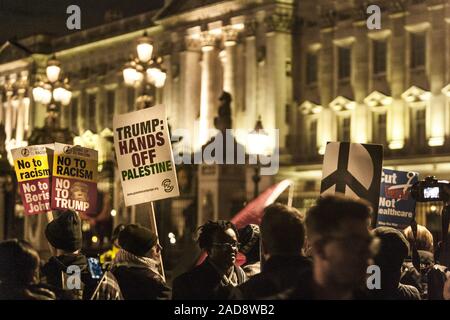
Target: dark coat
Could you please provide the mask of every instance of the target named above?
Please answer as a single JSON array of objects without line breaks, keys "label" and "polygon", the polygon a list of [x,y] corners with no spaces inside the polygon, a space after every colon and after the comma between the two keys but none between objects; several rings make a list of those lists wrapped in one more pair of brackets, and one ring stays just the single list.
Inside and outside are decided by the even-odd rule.
[{"label": "dark coat", "polygon": [[[92,279],[88,266],[87,258],[82,254],[64,254],[57,257],[51,257],[47,263],[42,267],[42,274],[44,275],[46,284],[56,293],[58,299],[63,300],[74,300],[78,299],[89,300],[97,288],[99,281],[96,279]],[[107,281],[103,281],[100,285],[96,299],[101,300],[109,299],[120,300],[123,298],[116,280],[112,274],[108,271]],[[79,267],[81,272],[81,281],[83,284],[83,288],[81,291],[75,290],[64,290],[62,283],[62,273],[66,273],[67,269],[70,265],[75,265]]]},{"label": "dark coat", "polygon": [[0,284],[0,300],[55,300],[56,296],[53,292],[39,285],[14,286],[4,284]]},{"label": "dark coat", "polygon": [[130,265],[122,264],[117,266],[113,266],[111,270],[118,282],[125,300],[168,300],[171,296],[171,290],[162,280],[160,276],[148,268],[141,266],[129,264]]},{"label": "dark coat", "polygon": [[[173,294],[172,298],[175,300],[206,300],[223,299],[227,297],[232,287],[224,286],[221,284],[222,277],[210,263],[207,257],[204,262],[191,270],[175,278],[173,284]],[[247,279],[244,272],[239,266],[234,266],[237,277],[238,284],[241,284]]]},{"label": "dark coat", "polygon": [[261,299],[269,297],[285,291],[295,285],[298,281],[300,276],[306,272],[312,270],[312,262],[310,259],[300,255],[295,256],[273,256],[264,264],[263,271],[260,273],[255,275],[246,282],[232,290],[231,299]]}]

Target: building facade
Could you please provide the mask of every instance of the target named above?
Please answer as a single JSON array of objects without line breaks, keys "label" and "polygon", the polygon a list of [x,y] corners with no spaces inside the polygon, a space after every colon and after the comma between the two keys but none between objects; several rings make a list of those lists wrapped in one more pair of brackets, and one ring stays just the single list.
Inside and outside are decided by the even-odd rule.
[{"label": "building facade", "polygon": [[[381,29],[370,30],[367,26],[367,3],[362,1],[231,0],[227,1],[168,0],[164,8],[129,18],[121,18],[94,28],[55,38],[40,35],[4,44],[0,50],[0,122],[5,125],[7,148],[24,145],[34,128],[42,126],[45,116],[45,108],[34,103],[31,97],[31,89],[36,78],[45,72],[46,61],[54,54],[61,63],[63,71],[69,77],[73,95],[71,105],[62,111],[62,126],[69,128],[77,137],[76,143],[100,148],[100,171],[108,168],[98,186],[106,195],[103,202],[109,204],[104,213],[114,209],[122,219],[145,212],[145,208],[124,208],[120,191],[120,182],[109,164],[114,161],[111,142],[112,114],[134,110],[136,97],[140,95],[140,89],[125,86],[122,76],[122,67],[135,52],[136,40],[145,31],[153,38],[156,54],[163,57],[167,78],[165,87],[154,91],[156,101],[166,105],[172,130],[182,128],[189,132],[177,147],[194,153],[209,139],[208,130],[214,128],[213,119],[217,113],[218,99],[224,90],[233,96],[232,108],[233,128],[243,130],[235,136],[239,143],[246,144],[246,136],[260,116],[265,129],[279,129],[280,170],[276,176],[264,177],[261,188],[286,178],[295,180],[295,206],[306,209],[319,194],[322,157],[327,141],[346,141],[384,144],[384,167],[416,171],[423,175],[433,174],[442,179],[450,177],[450,3],[446,0],[377,1],[381,11]],[[170,206],[178,208],[178,213],[171,213],[172,226],[182,232],[185,219],[182,213],[197,195],[197,202],[209,205],[215,201],[199,181],[179,202]],[[243,200],[251,199],[252,190],[251,171],[247,172]],[[190,185],[197,173],[188,172],[183,179]],[[419,210],[423,223],[428,207]],[[224,213],[216,212],[211,215],[218,218]],[[198,216],[195,225],[204,219]]]}]

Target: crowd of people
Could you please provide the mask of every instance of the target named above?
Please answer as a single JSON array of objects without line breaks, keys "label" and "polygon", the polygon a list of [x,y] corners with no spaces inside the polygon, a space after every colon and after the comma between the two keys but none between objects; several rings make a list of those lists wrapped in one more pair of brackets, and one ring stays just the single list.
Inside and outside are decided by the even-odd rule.
[{"label": "crowd of people", "polygon": [[[198,245],[206,257],[200,260],[190,269],[176,277],[170,285],[166,282],[161,264],[161,247],[154,231],[135,224],[117,226],[113,233],[114,248],[101,257],[102,269],[99,276],[91,262],[82,252],[82,239],[81,222],[77,213],[69,210],[60,212],[46,227],[45,234],[52,251],[52,257],[45,263],[41,262],[38,252],[27,241],[14,239],[0,242],[0,299],[47,300],[201,300],[219,299],[228,300],[289,299],[306,300],[339,299],[395,300],[450,299],[450,271],[435,259],[433,237],[425,227],[409,228],[401,231],[390,227],[370,228],[371,208],[366,202],[337,195],[322,198],[304,215],[294,208],[277,203],[266,207],[260,225],[248,225],[239,230],[229,221],[208,221],[198,229]],[[245,255],[245,262],[238,261],[238,255]],[[418,258],[419,263],[414,263],[414,257]]]}]

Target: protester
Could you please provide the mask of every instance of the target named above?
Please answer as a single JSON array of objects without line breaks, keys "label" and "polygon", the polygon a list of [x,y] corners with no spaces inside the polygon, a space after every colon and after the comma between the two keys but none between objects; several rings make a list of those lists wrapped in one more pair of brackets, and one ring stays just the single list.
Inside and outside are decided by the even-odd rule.
[{"label": "protester", "polygon": [[[409,243],[411,249],[408,257],[404,263],[400,282],[408,285],[412,285],[418,289],[422,299],[428,299],[428,274],[435,264],[433,253],[434,249],[433,242],[433,237],[430,231],[425,227],[421,225],[417,225],[417,233],[415,239],[411,227],[407,227],[403,232]],[[418,270],[413,266],[412,259],[413,254],[412,249],[415,245],[420,261],[420,270]]]},{"label": "protester", "polygon": [[364,299],[368,297],[365,291],[366,271],[373,253],[373,237],[369,230],[369,226],[371,210],[368,204],[362,200],[355,200],[339,195],[334,196],[326,196],[318,200],[316,205],[309,210],[305,219],[307,237],[310,245],[313,262],[312,272],[305,272],[298,282],[295,289],[277,297],[287,299],[313,299],[317,300],[336,299]]},{"label": "protester", "polygon": [[40,259],[37,251],[33,249],[31,245],[22,240],[13,239],[0,242],[0,300],[54,300],[56,297],[54,293],[39,284],[39,267]]},{"label": "protester", "polygon": [[241,266],[245,273],[248,279],[261,272],[261,268],[260,257],[260,229],[258,225],[254,224],[250,224],[238,230],[238,233],[241,244],[239,251],[241,254],[245,255],[246,260],[244,264]]},{"label": "protester", "polygon": [[125,224],[120,224],[114,228],[111,239],[112,247],[112,248],[101,255],[100,256],[100,263],[103,265],[110,264],[114,259],[116,255],[119,251],[120,247],[118,243],[118,237],[120,232],[125,228]]},{"label": "protester", "polygon": [[305,237],[304,219],[300,212],[294,208],[290,208],[281,204],[274,204],[265,208],[261,224],[261,228],[263,253],[266,259],[262,272],[256,275],[235,289],[232,294],[232,298],[237,299],[258,299],[270,297],[285,291],[290,288],[306,273],[311,273],[312,262],[302,254]]},{"label": "protester", "polygon": [[206,260],[191,270],[175,278],[173,285],[173,299],[185,299],[192,300],[201,299],[203,300],[225,298],[229,295],[229,291],[234,287],[243,283],[246,279],[244,271],[235,264],[239,246],[238,237],[238,233],[235,226],[229,221],[220,220],[216,222],[210,221],[200,227],[200,234],[198,240],[200,249],[205,250],[207,254]]},{"label": "protester", "polygon": [[373,232],[375,236],[379,238],[380,244],[379,249],[374,258],[374,263],[380,268],[381,274],[381,288],[370,291],[371,296],[376,299],[391,300],[420,300],[420,294],[417,288],[413,286],[402,284],[400,282],[402,264],[404,263],[404,259],[408,256],[409,248],[409,244],[405,237],[400,231],[390,227],[378,227]]},{"label": "protester", "polygon": [[156,234],[151,230],[136,224],[131,224],[124,227],[119,233],[118,240],[120,249],[115,258],[112,264],[111,271],[117,278],[125,300],[161,300],[170,299],[170,290],[160,272],[160,261],[161,247],[158,242]]},{"label": "protester", "polygon": [[[106,299],[118,300],[122,299],[121,292],[116,280],[110,272],[106,272],[105,276],[100,281],[93,276],[89,269],[86,256],[80,253],[82,245],[82,238],[81,221],[77,213],[70,210],[57,212],[57,217],[47,225],[45,232],[48,241],[53,248],[54,254],[44,266],[42,270],[48,284],[53,286],[59,289],[57,295],[59,299],[79,299],[90,300],[95,292],[95,299],[103,300]],[[68,268],[72,266],[79,268],[80,272],[82,285],[78,288],[68,288],[67,283],[68,277],[76,271],[68,272]]]}]

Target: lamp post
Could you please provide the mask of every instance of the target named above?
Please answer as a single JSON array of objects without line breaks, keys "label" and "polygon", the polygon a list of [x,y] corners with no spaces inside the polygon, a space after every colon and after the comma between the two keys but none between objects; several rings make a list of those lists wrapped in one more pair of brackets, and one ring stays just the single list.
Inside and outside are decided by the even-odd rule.
[{"label": "lamp post", "polygon": [[257,120],[253,131],[250,132],[248,136],[247,147],[248,153],[252,155],[256,156],[256,164],[254,168],[254,173],[252,177],[254,184],[254,199],[259,195],[259,183],[261,179],[260,168],[261,170],[261,165],[259,160],[259,156],[263,156],[268,154],[269,140],[270,138],[267,132],[264,130],[261,119],[260,115]]},{"label": "lamp post", "polygon": [[37,81],[32,91],[33,98],[35,102],[47,106],[47,114],[44,126],[40,128],[35,128],[32,132],[29,141],[29,145],[58,142],[72,144],[74,135],[69,129],[60,127],[60,115],[61,107],[69,105],[73,94],[70,90],[68,78],[62,77],[62,72],[59,61],[54,56],[47,62],[46,72],[45,76],[38,76]]},{"label": "lamp post", "polygon": [[46,69],[46,78],[39,79],[32,91],[34,100],[36,102],[47,106],[47,114],[46,125],[56,128],[59,127],[59,117],[61,109],[61,106],[68,106],[72,97],[72,93],[69,88],[68,78],[61,79],[61,70],[60,63],[54,57],[48,61]]},{"label": "lamp post", "polygon": [[154,105],[154,98],[152,92],[152,87],[161,88],[164,86],[166,78],[166,71],[161,67],[162,61],[161,57],[153,58],[153,50],[154,48],[151,40],[145,31],[143,36],[138,39],[138,44],[136,48],[137,54],[137,58],[134,58],[126,64],[123,70],[123,75],[124,81],[127,86],[138,87],[142,86],[142,91],[140,95],[136,100],[136,104],[138,109],[148,108]]}]

